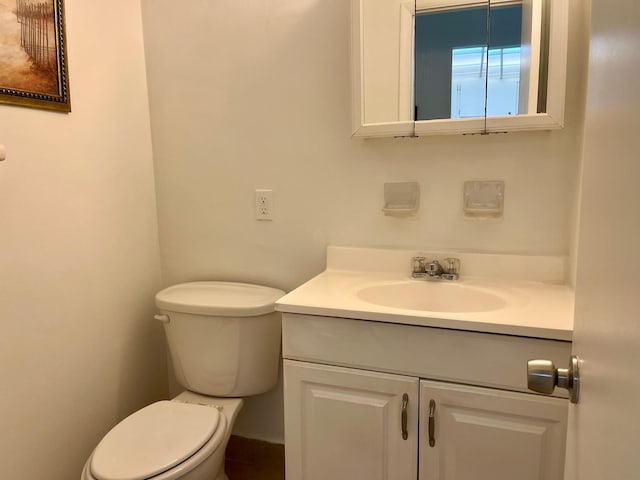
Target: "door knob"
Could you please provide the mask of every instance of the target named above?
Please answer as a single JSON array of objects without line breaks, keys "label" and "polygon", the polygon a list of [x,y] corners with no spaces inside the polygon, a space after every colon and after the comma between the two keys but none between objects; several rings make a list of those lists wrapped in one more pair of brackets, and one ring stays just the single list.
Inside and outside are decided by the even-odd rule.
[{"label": "door knob", "polygon": [[556,369],[554,363],[549,360],[529,360],[527,367],[527,380],[529,389],[542,394],[551,395],[554,391],[556,386],[562,388],[566,388],[569,392],[570,399],[571,403],[578,403],[580,390],[579,361],[578,356],[572,356],[569,368],[565,369],[560,368]]}]

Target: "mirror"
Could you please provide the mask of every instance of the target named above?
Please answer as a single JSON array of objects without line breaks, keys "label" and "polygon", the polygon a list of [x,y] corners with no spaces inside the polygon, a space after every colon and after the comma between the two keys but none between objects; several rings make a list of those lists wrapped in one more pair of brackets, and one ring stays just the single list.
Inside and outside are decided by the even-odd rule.
[{"label": "mirror", "polygon": [[490,116],[538,113],[538,78],[540,61],[542,0],[509,1],[505,0],[492,0],[490,4],[456,0],[455,3],[439,0],[417,0],[415,23],[415,86],[415,119],[419,121],[436,119],[482,117],[486,114]]},{"label": "mirror", "polygon": [[352,0],[352,55],[353,131],[355,136],[405,136],[456,133],[483,133],[561,128],[563,123],[568,17],[568,0]]}]

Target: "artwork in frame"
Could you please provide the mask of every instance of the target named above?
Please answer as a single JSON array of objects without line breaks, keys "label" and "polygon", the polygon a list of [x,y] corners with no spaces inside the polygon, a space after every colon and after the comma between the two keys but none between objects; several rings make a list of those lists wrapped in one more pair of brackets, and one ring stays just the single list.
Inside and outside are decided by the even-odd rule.
[{"label": "artwork in frame", "polygon": [[71,112],[69,88],[64,17],[64,0],[0,0],[0,103],[66,112]]}]

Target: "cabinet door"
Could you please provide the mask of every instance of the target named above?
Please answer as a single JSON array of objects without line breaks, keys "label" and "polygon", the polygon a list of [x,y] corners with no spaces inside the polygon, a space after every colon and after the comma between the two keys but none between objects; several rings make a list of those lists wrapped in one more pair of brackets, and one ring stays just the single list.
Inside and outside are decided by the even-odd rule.
[{"label": "cabinet door", "polygon": [[[420,395],[420,480],[563,480],[566,426],[568,407],[568,400],[489,389],[428,381],[422,381]],[[432,400],[436,403],[433,417],[435,446],[430,446],[429,439],[430,404]]]},{"label": "cabinet door", "polygon": [[[284,367],[286,480],[415,480],[417,475],[418,405],[419,380],[415,378],[285,360]],[[406,392],[408,401],[406,408],[407,438],[403,439],[403,397]]]}]

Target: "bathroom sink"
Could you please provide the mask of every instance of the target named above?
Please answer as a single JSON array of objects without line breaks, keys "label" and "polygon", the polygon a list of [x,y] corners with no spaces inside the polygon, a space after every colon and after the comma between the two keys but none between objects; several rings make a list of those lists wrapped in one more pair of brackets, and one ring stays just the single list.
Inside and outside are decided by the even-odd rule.
[{"label": "bathroom sink", "polygon": [[[435,252],[347,247],[329,247],[327,254],[327,269],[278,301],[276,309],[289,315],[283,321],[295,322],[305,315],[334,319],[338,318],[447,329],[571,341],[574,315],[574,299],[572,287],[563,284],[566,274],[566,259],[562,257],[550,257],[444,252]],[[458,280],[410,278],[419,258],[436,259],[459,258],[462,274]]]},{"label": "bathroom sink", "polygon": [[462,312],[484,312],[498,310],[504,308],[507,303],[504,299],[491,291],[459,283],[439,281],[405,281],[399,282],[382,284],[366,287],[357,291],[357,295],[360,299],[373,304],[388,307],[412,310],[447,313]]}]

